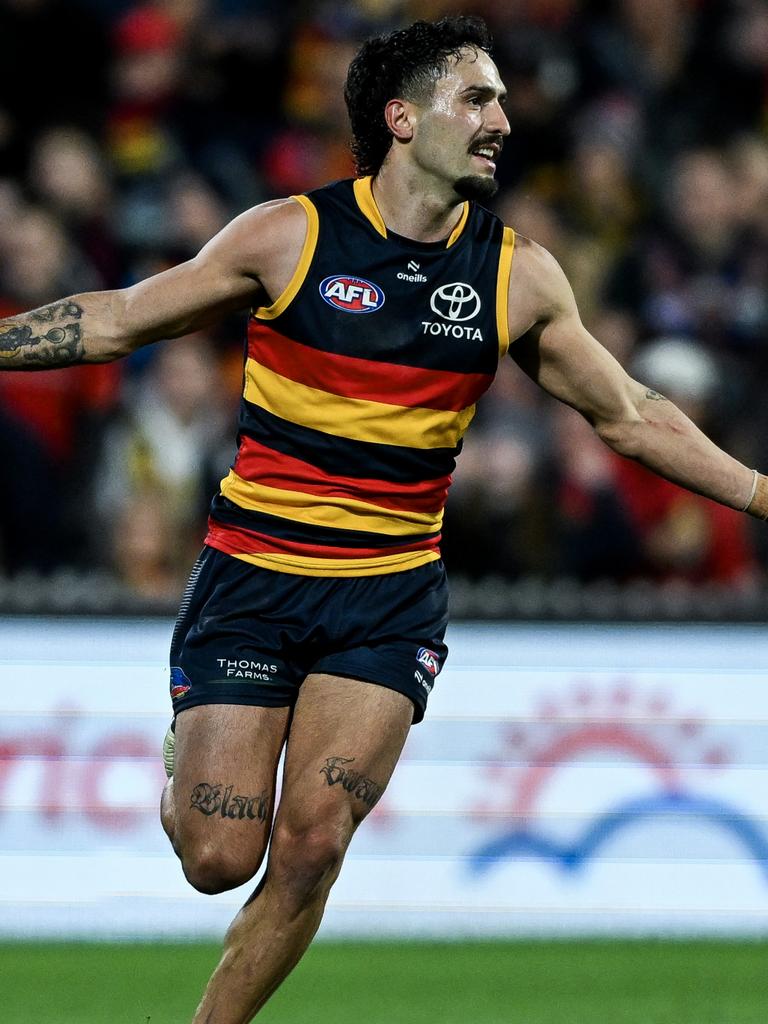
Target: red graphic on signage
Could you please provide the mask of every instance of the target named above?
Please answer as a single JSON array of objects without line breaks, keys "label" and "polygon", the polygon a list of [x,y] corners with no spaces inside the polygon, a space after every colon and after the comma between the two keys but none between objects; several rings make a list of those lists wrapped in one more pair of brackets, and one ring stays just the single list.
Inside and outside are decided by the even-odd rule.
[{"label": "red graphic on signage", "polygon": [[[628,680],[620,678],[605,693],[581,678],[570,692],[559,697],[542,694],[537,711],[528,722],[509,727],[503,732],[505,751],[496,755],[501,763],[488,769],[498,791],[505,794],[503,810],[523,821],[535,818],[543,790],[550,778],[564,766],[596,752],[613,751],[646,766],[656,778],[661,792],[679,792],[684,786],[682,765],[694,763],[712,769],[721,768],[729,762],[729,753],[721,746],[711,744],[696,752],[684,748],[685,743],[701,741],[704,724],[697,715],[677,717],[671,713],[668,695],[657,693],[646,697],[634,692]],[[473,811],[479,816],[497,814],[502,808],[477,804]]]},{"label": "red graphic on signage", "polygon": [[[0,736],[0,816],[13,812],[14,806],[10,799],[14,782],[20,772],[25,771],[24,779],[29,777],[30,762],[34,764],[33,781],[26,799],[30,810],[58,829],[82,819],[106,832],[124,832],[134,830],[150,813],[154,821],[161,791],[166,780],[158,742],[136,730],[118,727],[106,729],[90,742],[85,742],[77,736],[80,719],[79,709],[68,707],[52,713],[52,724],[38,729]],[[125,773],[130,773],[132,795],[129,801],[125,794]]]}]

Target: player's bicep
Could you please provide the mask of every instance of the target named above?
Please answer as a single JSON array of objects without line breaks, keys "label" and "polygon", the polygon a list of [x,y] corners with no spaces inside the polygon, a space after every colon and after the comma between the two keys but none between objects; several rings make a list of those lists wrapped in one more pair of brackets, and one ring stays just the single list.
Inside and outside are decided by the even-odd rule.
[{"label": "player's bicep", "polygon": [[307,217],[302,205],[291,200],[278,200],[254,208],[237,217],[213,238],[193,259],[134,285],[120,293],[121,333],[128,349],[163,338],[176,337],[207,326],[228,313],[262,303],[290,272],[297,261],[306,232]]},{"label": "player's bicep", "polygon": [[131,347],[164,338],[176,337],[207,326],[228,313],[247,307],[262,293],[252,254],[243,252],[242,226],[235,221],[226,227],[191,260],[141,281],[121,292],[122,331]]},{"label": "player's bicep", "polygon": [[177,337],[205,327],[231,312],[249,307],[260,293],[259,282],[246,274],[235,271],[215,258],[205,257],[204,251],[194,259],[138,283],[122,292],[123,333],[128,345],[134,347],[164,338]]},{"label": "player's bicep", "polygon": [[638,386],[609,352],[585,329],[576,315],[536,325],[513,345],[509,352],[521,368],[547,392],[582,413],[593,425],[633,415],[634,406],[633,402]]},{"label": "player's bicep", "polygon": [[[563,271],[551,255],[535,243],[528,244],[517,279],[511,282],[529,301],[522,315],[520,335],[509,348],[510,355],[533,380],[554,397],[578,410],[594,425],[635,416],[634,401],[639,387],[616,360],[583,326],[572,291]],[[510,304],[516,296],[511,291]]]}]

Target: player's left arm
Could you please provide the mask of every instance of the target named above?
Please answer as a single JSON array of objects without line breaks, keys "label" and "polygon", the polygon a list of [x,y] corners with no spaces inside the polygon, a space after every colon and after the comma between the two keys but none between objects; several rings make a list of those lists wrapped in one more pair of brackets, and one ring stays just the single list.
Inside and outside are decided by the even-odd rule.
[{"label": "player's left arm", "polygon": [[589,421],[603,441],[618,453],[639,462],[670,481],[735,509],[748,510],[764,519],[768,514],[768,481],[718,447],[668,399],[628,375],[619,363],[583,326],[570,285],[556,260],[543,248],[527,239],[518,238],[510,283],[509,316],[511,343],[510,354],[527,374],[549,393],[578,411]]}]

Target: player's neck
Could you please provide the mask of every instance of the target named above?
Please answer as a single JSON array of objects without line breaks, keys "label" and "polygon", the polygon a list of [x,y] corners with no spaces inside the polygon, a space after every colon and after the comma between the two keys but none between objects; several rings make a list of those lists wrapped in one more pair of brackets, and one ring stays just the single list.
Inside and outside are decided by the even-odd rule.
[{"label": "player's neck", "polygon": [[399,235],[421,242],[433,242],[448,238],[461,217],[463,202],[455,193],[441,196],[435,194],[415,175],[410,176],[400,168],[396,169],[384,165],[372,182],[373,196],[383,220],[388,229]]}]

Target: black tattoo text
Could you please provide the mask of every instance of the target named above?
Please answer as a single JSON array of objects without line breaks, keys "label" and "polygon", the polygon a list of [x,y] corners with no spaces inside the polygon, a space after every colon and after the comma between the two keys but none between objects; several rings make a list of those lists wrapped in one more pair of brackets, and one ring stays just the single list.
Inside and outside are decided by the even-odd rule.
[{"label": "black tattoo text", "polygon": [[8,369],[43,369],[70,365],[81,361],[84,354],[81,327],[77,322],[83,315],[83,309],[74,302],[64,301],[39,308],[31,312],[0,321],[0,365],[5,362]]},{"label": "black tattoo text", "polygon": [[198,810],[207,817],[217,814],[222,818],[234,820],[256,820],[262,823],[266,821],[269,803],[268,795],[266,790],[254,796],[248,796],[233,794],[234,786],[221,783],[212,784],[207,782],[199,782],[192,791],[190,807]]},{"label": "black tattoo text", "polygon": [[324,775],[329,786],[340,784],[343,789],[365,803],[369,808],[373,808],[380,798],[384,789],[362,773],[346,767],[356,759],[337,756],[327,758],[324,766],[320,769],[320,773]]}]

